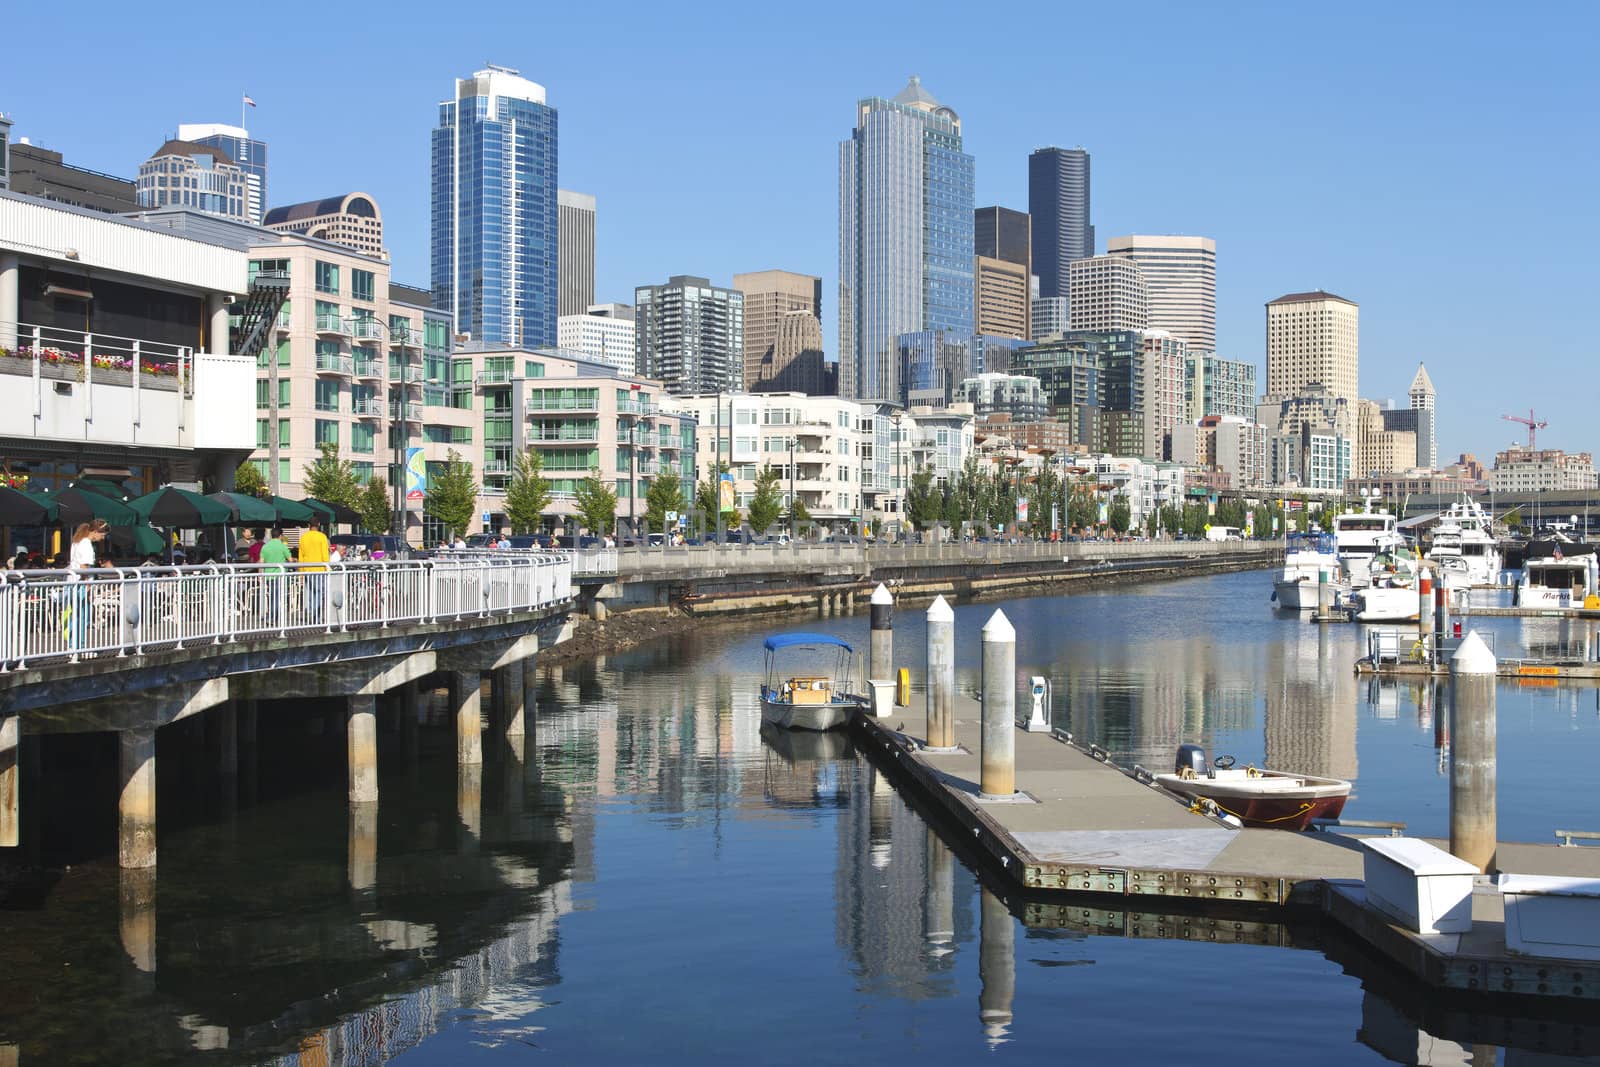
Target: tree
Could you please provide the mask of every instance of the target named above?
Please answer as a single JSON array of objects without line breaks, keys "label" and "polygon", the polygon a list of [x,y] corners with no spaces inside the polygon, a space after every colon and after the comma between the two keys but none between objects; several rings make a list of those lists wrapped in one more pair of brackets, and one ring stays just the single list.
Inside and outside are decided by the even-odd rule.
[{"label": "tree", "polygon": [[307,497],[355,508],[361,489],[351,461],[340,460],[338,443],[326,442],[319,446],[321,455],[319,459],[304,466],[302,484]]},{"label": "tree", "polygon": [[917,530],[925,530],[940,519],[943,506],[943,495],[934,483],[934,471],[929,467],[924,466],[913,474],[906,496],[906,510],[908,519]]},{"label": "tree", "polygon": [[261,496],[265,494],[267,489],[266,482],[259,470],[252,462],[246,461],[239,466],[235,473],[233,492],[240,495],[253,496]]},{"label": "tree", "polygon": [[[719,487],[720,475],[728,472],[730,468],[726,461],[716,465],[715,473],[708,474],[708,478],[697,485],[695,493],[695,507],[704,514],[709,525],[714,527],[720,508],[720,491]],[[722,512],[725,530],[737,527],[739,520],[737,507],[731,511]]]},{"label": "tree", "polygon": [[1127,532],[1131,519],[1131,511],[1129,503],[1126,497],[1119,493],[1114,498],[1108,510],[1108,523],[1116,534],[1121,535]]},{"label": "tree", "polygon": [[1072,488],[1067,505],[1068,524],[1071,528],[1080,530],[1085,529],[1096,522],[1098,517],[1098,509],[1091,489],[1083,485],[1077,485]]},{"label": "tree", "polygon": [[754,492],[747,510],[747,518],[750,525],[757,534],[763,534],[781,515],[783,505],[778,473],[769,465],[764,465],[757,477]]},{"label": "tree", "polygon": [[424,508],[426,512],[440,521],[452,537],[463,536],[475,513],[479,488],[470,462],[464,461],[453,449],[448,452],[446,465],[442,471],[430,478]]},{"label": "tree", "polygon": [[611,529],[615,516],[617,500],[617,494],[600,479],[598,471],[591,471],[588,477],[579,483],[575,491],[575,502],[580,520],[592,536],[602,536]]},{"label": "tree", "polygon": [[666,513],[670,511],[679,512],[683,511],[682,482],[677,472],[666,470],[651,481],[646,494],[646,508],[643,518],[649,529],[664,533],[667,524]]},{"label": "tree", "polygon": [[792,534],[798,534],[803,524],[811,524],[812,517],[803,501],[796,495],[791,501],[790,506],[785,515],[785,519],[789,525]]},{"label": "tree", "polygon": [[532,533],[542,525],[543,515],[550,505],[552,493],[549,483],[543,475],[543,455],[537,449],[529,447],[516,457],[514,470],[505,492],[505,511],[513,533],[522,534]]},{"label": "tree", "polygon": [[359,514],[363,528],[370,533],[381,534],[390,533],[393,516],[390,507],[386,485],[382,479],[374,477],[369,480],[366,485],[358,494],[354,507]]}]

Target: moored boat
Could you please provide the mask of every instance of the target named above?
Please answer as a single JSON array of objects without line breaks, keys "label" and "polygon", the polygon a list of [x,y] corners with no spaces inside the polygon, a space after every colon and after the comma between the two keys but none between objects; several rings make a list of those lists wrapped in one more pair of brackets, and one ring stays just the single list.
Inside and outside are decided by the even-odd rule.
[{"label": "moored boat", "polygon": [[1274,584],[1273,600],[1284,610],[1312,610],[1317,608],[1321,576],[1325,571],[1332,598],[1337,601],[1349,593],[1349,583],[1343,580],[1334,537],[1326,533],[1292,533],[1287,536],[1283,568]]},{"label": "moored boat", "polygon": [[1299,831],[1309,828],[1313,819],[1337,819],[1352,789],[1350,781],[1253,767],[1237,768],[1233,757],[1225,755],[1208,762],[1202,746],[1189,744],[1179,746],[1174,773],[1153,776],[1159,785],[1175,793],[1192,798],[1203,808],[1211,806],[1248,826]]},{"label": "moored boat", "polygon": [[1478,503],[1469,497],[1465,496],[1444,513],[1434,528],[1426,558],[1437,564],[1448,588],[1453,590],[1498,584],[1502,565],[1501,555],[1491,520]]},{"label": "moored boat", "polygon": [[1393,514],[1373,509],[1369,500],[1365,511],[1340,513],[1334,520],[1334,534],[1338,555],[1353,586],[1357,588],[1370,583],[1371,566],[1376,556],[1391,552],[1403,546],[1404,539],[1397,530],[1397,520]]},{"label": "moored boat", "polygon": [[1568,557],[1558,550],[1555,555],[1540,559],[1529,558],[1525,563],[1522,577],[1517,590],[1517,604],[1523,607],[1542,607],[1563,608],[1584,607],[1597,591],[1597,561],[1594,553]]},{"label": "moored boat", "polygon": [[[768,637],[763,645],[766,651],[766,679],[761,688],[762,721],[781,728],[821,731],[837,729],[846,725],[851,712],[865,705],[865,698],[850,692],[850,667],[853,651],[849,644],[831,635],[815,633],[789,633]],[[790,649],[810,650],[821,655],[830,650],[835,653],[835,662],[830,673],[780,674],[776,671],[778,652]]]},{"label": "moored boat", "polygon": [[1374,555],[1368,563],[1365,583],[1357,580],[1357,587],[1350,599],[1350,608],[1356,620],[1362,622],[1400,622],[1417,620],[1419,613],[1419,597],[1416,589],[1417,567],[1415,559],[1407,549],[1397,548]]}]

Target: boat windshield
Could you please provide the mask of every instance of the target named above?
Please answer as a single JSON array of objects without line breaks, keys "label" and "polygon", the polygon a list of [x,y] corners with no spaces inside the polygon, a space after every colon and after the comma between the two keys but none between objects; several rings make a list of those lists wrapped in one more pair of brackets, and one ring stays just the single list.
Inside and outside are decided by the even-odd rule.
[{"label": "boat windshield", "polygon": [[1351,516],[1341,517],[1336,520],[1338,530],[1342,532],[1381,532],[1391,528],[1394,521],[1391,516]]}]

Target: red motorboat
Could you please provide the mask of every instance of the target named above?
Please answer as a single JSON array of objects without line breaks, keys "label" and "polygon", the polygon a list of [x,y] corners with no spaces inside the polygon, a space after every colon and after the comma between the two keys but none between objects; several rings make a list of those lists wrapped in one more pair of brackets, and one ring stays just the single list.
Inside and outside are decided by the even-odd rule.
[{"label": "red motorboat", "polygon": [[1349,781],[1254,767],[1236,768],[1233,756],[1220,756],[1208,764],[1203,748],[1197,745],[1181,745],[1173,773],[1156,775],[1155,782],[1173,792],[1192,798],[1204,809],[1213,806],[1221,813],[1235,817],[1245,826],[1301,831],[1307,829],[1314,819],[1337,819],[1352,789]]}]

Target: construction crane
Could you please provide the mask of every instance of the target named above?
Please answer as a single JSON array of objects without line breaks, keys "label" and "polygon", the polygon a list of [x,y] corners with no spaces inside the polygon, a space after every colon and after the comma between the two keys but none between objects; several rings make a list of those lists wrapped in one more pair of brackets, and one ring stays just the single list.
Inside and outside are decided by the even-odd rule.
[{"label": "construction crane", "polygon": [[1533,409],[1530,409],[1528,417],[1509,415],[1502,415],[1503,419],[1526,426],[1528,430],[1528,451],[1536,451],[1536,430],[1547,428],[1548,421],[1536,421]]}]

